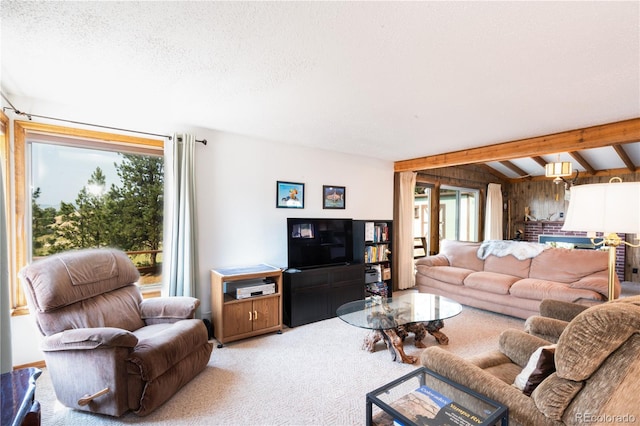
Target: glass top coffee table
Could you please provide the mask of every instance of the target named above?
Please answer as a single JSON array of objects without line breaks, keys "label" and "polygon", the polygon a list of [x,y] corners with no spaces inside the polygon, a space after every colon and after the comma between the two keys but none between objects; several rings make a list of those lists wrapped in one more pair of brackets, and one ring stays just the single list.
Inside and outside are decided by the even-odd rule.
[{"label": "glass top coffee table", "polygon": [[421,425],[494,425],[499,423],[503,426],[508,425],[508,407],[428,369],[421,367],[371,392],[366,395],[366,426]]},{"label": "glass top coffee table", "polygon": [[416,357],[406,355],[404,351],[404,341],[409,333],[414,333],[415,346],[421,348],[426,347],[422,342],[427,332],[436,338],[439,344],[448,344],[448,337],[440,331],[444,326],[443,320],[457,315],[463,310],[459,303],[445,297],[433,294],[413,292],[390,298],[375,296],[362,300],[355,301],[344,304],[337,309],[337,316],[347,323],[354,326],[371,330],[362,347],[373,353],[375,344],[380,340],[384,340],[392,355],[392,359],[399,362],[412,363],[416,362]]}]

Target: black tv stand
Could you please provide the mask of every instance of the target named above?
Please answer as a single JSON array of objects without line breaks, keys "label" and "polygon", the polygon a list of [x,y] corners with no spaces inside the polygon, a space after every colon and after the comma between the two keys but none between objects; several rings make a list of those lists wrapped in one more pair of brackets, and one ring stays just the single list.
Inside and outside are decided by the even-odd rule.
[{"label": "black tv stand", "polygon": [[283,274],[283,319],[286,326],[293,327],[335,317],[337,308],[344,303],[364,298],[364,264],[346,264],[345,265],[331,266],[297,270],[291,269],[285,270]]}]

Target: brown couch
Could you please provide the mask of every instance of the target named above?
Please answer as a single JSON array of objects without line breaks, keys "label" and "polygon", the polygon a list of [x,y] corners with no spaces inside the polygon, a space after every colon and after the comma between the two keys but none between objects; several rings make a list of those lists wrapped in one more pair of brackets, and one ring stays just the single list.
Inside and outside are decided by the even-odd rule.
[{"label": "brown couch", "polygon": [[20,272],[31,312],[43,336],[42,349],[58,401],[71,408],[119,417],[130,409],[139,415],[146,415],[162,404],[207,366],[213,348],[203,321],[193,318],[200,300],[190,297],[162,297],[143,300],[136,284],[139,277],[137,270],[124,252],[108,249],[89,249],[55,255],[32,263]]},{"label": "brown couch", "polygon": [[[460,358],[440,347],[431,347],[422,352],[421,361],[424,366],[454,381],[462,384],[508,407],[510,425],[532,425],[634,424],[640,420],[640,380],[640,295],[597,305],[583,311],[565,325],[555,347],[555,356],[545,374],[539,377],[540,383],[529,396],[514,386],[515,379],[529,362],[532,353],[540,347],[549,345],[548,341],[519,330],[506,330],[500,337],[498,349],[467,359]],[[543,322],[551,318],[540,318]]]},{"label": "brown couch", "polygon": [[561,301],[550,299],[542,300],[540,307],[540,315],[529,317],[525,322],[524,328],[527,333],[536,336],[553,343],[556,343],[569,322],[579,314],[588,308],[589,306],[582,304]]},{"label": "brown couch", "polygon": [[[420,292],[431,293],[449,297],[463,304],[525,319],[539,313],[539,305],[543,299],[552,299],[570,302],[580,299],[595,300],[608,300],[608,253],[604,251],[555,248],[530,243],[511,241],[497,242],[506,249],[491,251],[491,242],[479,243],[442,240],[440,254],[416,259],[416,285]],[[616,298],[620,292],[620,284],[616,276],[615,288]]]}]

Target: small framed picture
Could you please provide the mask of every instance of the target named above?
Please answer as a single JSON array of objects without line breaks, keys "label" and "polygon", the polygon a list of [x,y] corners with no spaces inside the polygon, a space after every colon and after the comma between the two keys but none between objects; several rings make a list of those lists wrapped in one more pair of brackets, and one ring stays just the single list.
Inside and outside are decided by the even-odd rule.
[{"label": "small framed picture", "polygon": [[343,186],[337,186],[323,185],[323,209],[345,209],[346,193],[346,188]]},{"label": "small framed picture", "polygon": [[300,183],[277,181],[276,200],[276,208],[304,208],[304,183]]}]

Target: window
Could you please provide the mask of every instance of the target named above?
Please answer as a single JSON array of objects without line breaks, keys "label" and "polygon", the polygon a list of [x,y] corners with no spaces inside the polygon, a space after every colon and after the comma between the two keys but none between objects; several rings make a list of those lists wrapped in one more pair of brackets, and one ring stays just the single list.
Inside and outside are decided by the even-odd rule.
[{"label": "window", "polygon": [[440,190],[440,213],[439,217],[440,223],[440,240],[445,239],[465,241],[478,241],[479,191],[474,189],[459,188],[442,186]]},{"label": "window", "polygon": [[[163,205],[163,141],[19,121],[15,125],[15,184],[16,270],[37,258],[72,249],[94,247],[117,247],[127,252],[141,272],[140,284],[151,288],[161,282]],[[19,283],[14,282],[12,296],[12,307],[20,311],[26,305]]]},{"label": "window", "polygon": [[430,253],[430,246],[429,248],[430,238],[431,204],[433,185],[417,181],[414,192],[414,210],[413,233],[414,238],[424,238],[426,245],[420,252],[426,254]]}]

